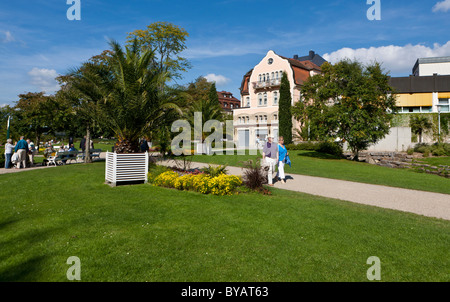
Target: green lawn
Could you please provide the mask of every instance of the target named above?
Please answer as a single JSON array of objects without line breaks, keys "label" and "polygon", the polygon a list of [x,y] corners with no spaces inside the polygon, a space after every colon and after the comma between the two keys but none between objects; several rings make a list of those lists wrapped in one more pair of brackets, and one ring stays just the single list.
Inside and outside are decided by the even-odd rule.
[{"label": "green lawn", "polygon": [[[418,173],[408,169],[397,169],[378,166],[360,162],[355,162],[344,159],[337,158],[333,156],[312,151],[290,151],[289,153],[293,167],[285,167],[285,173],[299,174],[337,179],[388,186],[450,194],[450,179],[439,176],[423,173]],[[258,160],[262,157],[259,155],[194,155],[193,161],[215,164],[219,164],[231,166],[242,166],[242,162],[249,159]],[[445,162],[445,157],[438,160]]]},{"label": "green lawn", "polygon": [[104,161],[88,165],[81,164],[10,174],[0,175],[0,281],[66,281],[66,273],[70,266],[66,262],[71,255],[81,259],[81,281],[367,281],[366,273],[370,266],[366,262],[371,255],[381,258],[381,281],[449,281],[450,260],[447,253],[450,240],[450,222],[421,216],[275,189],[272,196],[244,194],[227,197],[210,196],[156,187],[147,184],[112,188],[104,184]]},{"label": "green lawn", "polygon": [[450,156],[443,156],[441,157],[431,157],[418,159],[414,160],[414,162],[428,164],[433,166],[437,166],[442,165],[450,166]]}]

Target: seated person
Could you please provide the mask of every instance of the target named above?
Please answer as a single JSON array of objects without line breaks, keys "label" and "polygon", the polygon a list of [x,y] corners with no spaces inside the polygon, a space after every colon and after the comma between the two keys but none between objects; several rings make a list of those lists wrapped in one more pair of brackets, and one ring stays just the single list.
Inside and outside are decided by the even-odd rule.
[{"label": "seated person", "polygon": [[56,151],[53,148],[52,144],[50,143],[48,143],[46,148],[43,153],[44,157],[43,165],[45,165],[48,161],[48,157],[52,156],[52,154]]},{"label": "seated person", "polygon": [[[67,161],[67,160],[72,157],[72,158],[76,156],[76,154],[69,154],[71,155],[66,155],[66,159],[63,159],[62,161],[65,165]],[[75,145],[71,144],[69,149],[66,151],[70,152],[73,151],[77,151],[76,147],[75,149],[74,146]]]}]

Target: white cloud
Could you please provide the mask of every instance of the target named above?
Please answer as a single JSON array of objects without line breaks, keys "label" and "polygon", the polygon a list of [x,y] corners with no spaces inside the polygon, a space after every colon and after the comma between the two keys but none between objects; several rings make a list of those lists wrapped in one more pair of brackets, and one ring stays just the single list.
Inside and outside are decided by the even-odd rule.
[{"label": "white cloud", "polygon": [[230,79],[225,77],[226,76],[221,75],[217,75],[212,73],[205,76],[206,79],[211,82],[215,82],[217,86],[218,85],[224,85],[230,82]]},{"label": "white cloud", "polygon": [[366,64],[376,62],[374,61],[381,63],[383,68],[384,68],[392,74],[410,74],[415,63],[418,58],[431,57],[450,56],[450,41],[443,45],[435,43],[432,48],[421,44],[413,45],[409,44],[404,46],[397,46],[393,45],[376,47],[353,49],[349,48],[343,48],[329,54],[327,53],[323,55],[323,58],[332,63],[335,63],[343,59],[357,60]]},{"label": "white cloud", "polygon": [[55,79],[58,75],[55,69],[48,69],[42,68],[42,69],[34,67],[31,71],[28,72],[28,74],[31,78],[31,84],[36,86],[40,89],[38,90],[44,91],[48,94],[52,93],[58,90],[59,88],[60,87]]},{"label": "white cloud", "polygon": [[446,12],[450,10],[450,0],[443,0],[445,1],[441,1],[435,4],[433,8],[433,12],[436,12],[441,11]]},{"label": "white cloud", "polygon": [[6,43],[15,41],[15,39],[11,33],[10,31],[3,31],[3,32],[5,36],[3,40],[4,43]]}]

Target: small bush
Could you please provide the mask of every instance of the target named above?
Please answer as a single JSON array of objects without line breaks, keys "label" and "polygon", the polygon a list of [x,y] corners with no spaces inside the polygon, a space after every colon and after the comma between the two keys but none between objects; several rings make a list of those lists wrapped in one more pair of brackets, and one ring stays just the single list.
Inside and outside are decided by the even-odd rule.
[{"label": "small bush", "polygon": [[414,151],[420,153],[424,153],[426,151],[430,151],[430,148],[428,144],[424,143],[418,143],[420,144],[416,144],[415,148],[414,146]]},{"label": "small bush", "polygon": [[297,144],[290,144],[286,145],[287,150],[301,150],[316,151],[318,146],[318,143],[312,142],[301,142]]},{"label": "small bush", "polygon": [[156,165],[157,164],[152,164],[149,172],[148,173],[148,182],[150,183],[154,183],[154,180],[161,174],[170,170],[170,169],[164,166]]},{"label": "small bush", "polygon": [[179,174],[173,171],[167,171],[162,173],[155,178],[153,182],[155,185],[160,186],[171,188],[174,188],[175,180],[178,178]]},{"label": "small bush", "polygon": [[209,179],[208,184],[210,192],[214,195],[232,195],[236,188],[243,184],[242,183],[240,177],[233,175],[228,175],[222,174],[220,175]]},{"label": "small bush", "polygon": [[414,151],[414,149],[412,148],[408,148],[407,151],[408,156],[409,155],[413,155]]},{"label": "small bush", "polygon": [[343,154],[343,150],[342,146],[338,143],[332,142],[324,142],[320,143],[316,151],[319,152],[333,155],[337,156],[341,156]]},{"label": "small bush", "polygon": [[442,147],[438,147],[440,148],[434,148],[432,152],[433,155],[436,156],[443,156],[447,155],[445,149]]},{"label": "small bush", "polygon": [[210,165],[209,164],[207,168],[202,168],[201,171],[211,176],[212,177],[216,177],[222,174],[227,174],[227,171],[226,166],[219,166],[215,167]]},{"label": "small bush", "polygon": [[245,161],[244,166],[245,170],[243,174],[243,183],[249,188],[253,190],[259,190],[263,189],[263,185],[267,179],[266,175],[265,174],[262,170],[259,161],[254,161],[250,160],[246,162]]}]

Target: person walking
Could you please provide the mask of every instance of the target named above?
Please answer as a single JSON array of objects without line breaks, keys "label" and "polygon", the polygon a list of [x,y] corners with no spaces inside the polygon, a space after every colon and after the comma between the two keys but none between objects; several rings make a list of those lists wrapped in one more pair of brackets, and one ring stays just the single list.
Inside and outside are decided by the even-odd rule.
[{"label": "person walking", "polygon": [[30,165],[33,166],[34,164],[34,156],[36,152],[34,151],[36,151],[34,143],[29,139],[27,139],[28,148],[28,152],[27,152],[29,157]]},{"label": "person walking", "polygon": [[288,156],[288,152],[285,145],[284,144],[284,140],[283,136],[280,136],[278,140],[278,174],[277,172],[279,179],[283,182],[281,183],[286,183],[284,169],[285,164]]},{"label": "person walking", "polygon": [[12,143],[12,139],[7,139],[7,143],[5,145],[5,169],[7,169],[11,168],[11,158],[13,154],[14,150],[13,152],[15,146]]},{"label": "person walking", "polygon": [[80,142],[80,148],[83,152],[83,153],[85,152],[86,142],[86,136],[84,136]]},{"label": "person walking", "polygon": [[25,167],[26,169],[26,161],[28,149],[28,145],[25,139],[24,140],[24,136],[21,136],[19,141],[18,142],[15,147],[15,151],[18,155],[18,159],[17,168],[21,169],[21,163],[24,169]]},{"label": "person walking", "polygon": [[267,138],[267,142],[264,144],[263,149],[263,155],[262,153],[263,160],[268,166],[269,167],[268,172],[268,184],[269,186],[273,186],[273,173],[275,169],[275,165],[278,155],[277,145],[272,142],[273,138],[270,134]]}]

